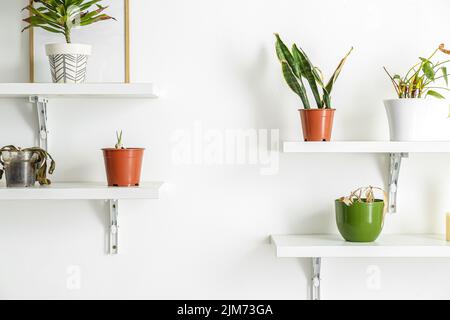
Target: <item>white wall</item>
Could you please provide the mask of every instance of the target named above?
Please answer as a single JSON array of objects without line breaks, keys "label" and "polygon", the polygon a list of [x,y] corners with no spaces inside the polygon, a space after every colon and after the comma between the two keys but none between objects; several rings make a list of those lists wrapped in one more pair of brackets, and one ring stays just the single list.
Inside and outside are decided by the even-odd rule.
[{"label": "white wall", "polygon": [[[298,42],[309,54],[312,60],[329,74],[350,46],[356,47],[335,89],[334,100],[337,111],[334,138],[338,140],[388,139],[388,129],[382,99],[394,96],[390,84],[382,70],[383,64],[401,73],[420,55],[425,55],[441,42],[450,43],[448,14],[450,3],[446,0],[433,0],[432,4],[417,0],[388,1],[332,0],[297,1],[291,0],[248,0],[244,1],[178,0],[154,1],[132,0],[132,80],[155,82],[161,90],[161,99],[153,101],[52,101],[50,106],[51,150],[58,162],[54,181],[104,181],[104,172],[100,148],[112,145],[114,130],[124,129],[126,145],[147,147],[143,179],[167,181],[160,201],[126,201],[121,206],[121,255],[113,257],[105,255],[105,243],[107,210],[105,203],[76,201],[54,202],[4,202],[0,210],[0,298],[89,298],[207,298],[304,299],[308,297],[307,285],[311,270],[309,260],[277,260],[267,238],[270,234],[336,232],[332,200],[361,185],[385,185],[388,160],[385,156],[280,154],[278,175],[261,175],[261,165],[195,165],[173,163],[172,154],[182,143],[173,139],[182,131],[194,135],[201,125],[205,134],[222,134],[228,129],[280,129],[280,140],[299,140],[301,136],[297,110],[300,101],[285,87],[274,52],[273,32],[279,32],[285,39]],[[324,298],[376,298],[450,298],[449,260],[366,260],[326,259],[323,274]],[[442,233],[444,212],[450,211],[448,155],[411,155],[402,168],[399,196],[399,214],[388,218],[385,232]],[[3,5],[0,38],[3,42],[0,78],[2,82],[27,81],[27,38],[20,34],[20,1],[1,0]],[[90,64],[90,78],[115,81],[122,76],[122,65],[112,65],[107,74],[100,61],[122,61],[122,45],[115,35],[105,36],[106,28],[117,29],[108,22],[101,27],[74,34],[74,40],[94,44],[98,49]],[[31,105],[12,100],[0,102],[1,113],[0,144],[33,145],[36,122]],[[366,285],[372,270],[380,270],[381,286],[376,291]],[[73,290],[67,283],[77,271],[81,272],[81,288]],[[39,79],[48,79],[45,66],[38,65]],[[38,32],[37,39],[49,39]],[[39,43],[36,50],[44,50]]]}]

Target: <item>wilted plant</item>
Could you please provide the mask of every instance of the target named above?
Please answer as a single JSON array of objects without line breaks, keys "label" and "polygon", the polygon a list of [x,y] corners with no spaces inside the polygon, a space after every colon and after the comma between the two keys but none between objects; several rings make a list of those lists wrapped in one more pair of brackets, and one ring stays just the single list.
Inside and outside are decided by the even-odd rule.
[{"label": "wilted plant", "polygon": [[276,38],[276,50],[278,58],[281,62],[283,75],[288,85],[300,98],[305,109],[312,109],[303,80],[307,81],[312,92],[318,109],[331,109],[331,92],[342,70],[345,63],[353,48],[352,48],[341,61],[329,81],[325,84],[323,75],[319,68],[313,65],[304,51],[294,43],[290,51],[278,34],[275,34]]},{"label": "wilted plant", "polygon": [[[40,185],[50,185],[51,181],[47,177],[47,172],[52,175],[56,167],[56,163],[50,154],[44,150],[40,148],[34,147],[36,148],[29,148],[23,149],[10,145],[11,146],[6,146],[0,149],[0,155],[3,152],[31,152],[37,156],[35,163],[36,163],[36,179]],[[2,167],[0,170],[0,179],[2,179],[4,171],[4,163],[1,157],[0,158],[0,164]],[[48,169],[48,162],[50,159],[50,166]]]},{"label": "wilted plant", "polygon": [[383,193],[384,197],[385,206],[386,206],[387,200],[387,194],[383,189],[375,187],[370,186],[368,187],[363,187],[359,188],[351,193],[349,196],[340,198],[339,200],[343,202],[348,206],[350,206],[357,202],[362,203],[374,203],[376,200],[374,193],[375,190],[381,191]]},{"label": "wilted plant", "polygon": [[[431,61],[439,51],[440,52],[450,56],[450,50],[445,49],[445,45],[441,44],[428,58],[419,57],[420,61],[410,68],[404,77],[397,74],[391,75],[385,66],[384,69],[390,78],[393,84],[399,98],[419,98],[431,96],[441,99],[446,99],[442,94],[434,90],[449,90],[449,74],[446,66],[450,61],[448,59],[441,62],[437,61],[435,62]],[[435,81],[440,79],[445,81],[446,87],[435,85]]]},{"label": "wilted plant", "polygon": [[[109,7],[100,6],[101,0],[33,0],[38,6],[29,5],[23,9],[30,12],[31,16],[23,20],[29,24],[22,32],[32,27],[38,27],[50,32],[64,35],[67,43],[71,43],[71,32],[74,27],[82,27],[105,20],[115,19],[108,15],[102,12]],[[95,4],[96,10],[90,10]]]}]

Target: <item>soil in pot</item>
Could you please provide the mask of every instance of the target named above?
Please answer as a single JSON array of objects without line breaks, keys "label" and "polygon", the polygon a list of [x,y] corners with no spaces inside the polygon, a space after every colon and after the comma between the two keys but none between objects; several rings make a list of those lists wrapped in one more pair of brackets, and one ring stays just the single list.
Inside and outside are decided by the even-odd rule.
[{"label": "soil in pot", "polygon": [[103,149],[103,152],[108,183],[109,186],[125,187],[134,186],[140,186],[140,180],[143,157],[145,149],[139,148],[116,149],[112,148],[110,149]]},{"label": "soil in pot", "polygon": [[384,223],[384,210],[385,204],[383,200],[377,200],[372,203],[367,203],[363,198],[363,202],[356,202],[349,206],[340,200],[336,200],[335,204],[336,212],[336,221],[340,233],[345,240],[351,242],[373,242],[378,238],[382,231]]},{"label": "soil in pot", "polygon": [[334,117],[335,109],[299,109],[303,131],[304,141],[330,141],[331,139]]}]

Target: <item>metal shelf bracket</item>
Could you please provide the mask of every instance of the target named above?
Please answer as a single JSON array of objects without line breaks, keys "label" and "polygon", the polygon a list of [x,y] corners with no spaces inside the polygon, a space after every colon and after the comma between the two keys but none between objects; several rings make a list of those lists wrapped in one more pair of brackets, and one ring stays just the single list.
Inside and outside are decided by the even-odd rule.
[{"label": "metal shelf bracket", "polygon": [[321,258],[313,258],[312,260],[313,274],[311,285],[311,299],[314,300],[321,300]]},{"label": "metal shelf bracket", "polygon": [[37,96],[31,96],[29,100],[35,105],[37,113],[39,125],[38,132],[39,147],[47,151],[48,151],[48,135],[49,133],[48,128],[47,109],[48,99],[43,97]]},{"label": "metal shelf bracket", "polygon": [[401,166],[402,160],[404,158],[408,158],[410,154],[406,153],[391,153],[390,156],[390,165],[389,188],[389,195],[388,212],[392,214],[397,213],[397,201],[398,183]]},{"label": "metal shelf bracket", "polygon": [[110,216],[109,235],[109,254],[112,255],[117,255],[118,253],[119,236],[118,231],[119,233],[118,215],[119,211],[118,210],[119,201],[117,200],[109,200],[110,212],[109,211]]}]

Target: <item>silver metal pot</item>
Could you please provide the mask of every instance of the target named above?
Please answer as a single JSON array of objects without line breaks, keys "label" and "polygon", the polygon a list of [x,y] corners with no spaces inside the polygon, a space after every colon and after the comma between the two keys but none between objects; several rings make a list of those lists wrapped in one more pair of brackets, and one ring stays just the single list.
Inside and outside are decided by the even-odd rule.
[{"label": "silver metal pot", "polygon": [[12,188],[17,188],[34,187],[36,180],[36,173],[38,156],[35,152],[29,151],[3,151],[1,154],[1,160],[3,163],[6,179],[6,183],[7,187]]}]

